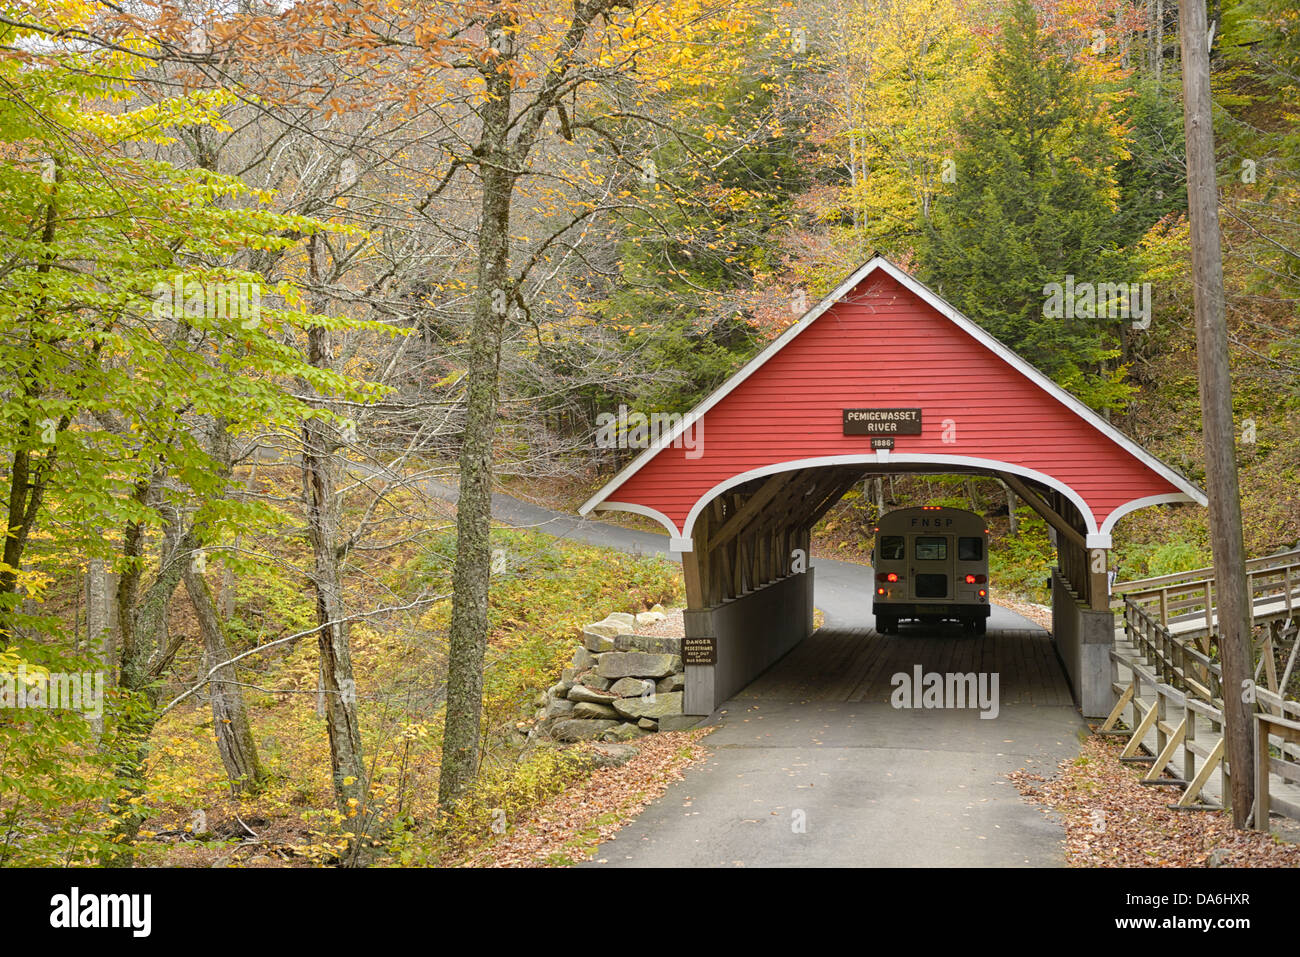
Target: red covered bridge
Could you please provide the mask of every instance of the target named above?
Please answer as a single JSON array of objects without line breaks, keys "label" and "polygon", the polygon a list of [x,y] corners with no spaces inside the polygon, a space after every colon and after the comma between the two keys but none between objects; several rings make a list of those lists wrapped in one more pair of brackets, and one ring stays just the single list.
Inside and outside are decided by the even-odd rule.
[{"label": "red covered bridge", "polygon": [[[664,526],[683,559],[688,604],[687,633],[709,664],[686,664],[686,713],[706,715],[811,632],[813,574],[805,565],[811,527],[850,487],[869,475],[896,473],[974,473],[1000,477],[1054,528],[1059,560],[1053,575],[1054,636],[1085,715],[1104,715],[1110,710],[1109,651],[1113,633],[1105,564],[1115,522],[1135,509],[1159,503],[1206,502],[1204,493],[1079,402],[911,276],[876,255],[595,494],[579,511],[624,510],[649,516]],[[860,428],[849,423],[853,411],[884,422]],[[863,602],[869,602],[869,583],[864,575]]]}]

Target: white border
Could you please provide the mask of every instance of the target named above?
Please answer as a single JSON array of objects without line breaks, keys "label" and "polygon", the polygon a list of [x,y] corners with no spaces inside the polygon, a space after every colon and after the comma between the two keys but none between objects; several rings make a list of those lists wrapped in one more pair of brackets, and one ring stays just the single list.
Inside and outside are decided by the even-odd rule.
[{"label": "white border", "polygon": [[[676,427],[663,435],[578,508],[583,517],[596,508],[634,511],[651,516],[670,529],[674,526],[662,514],[646,507],[606,501],[606,498],[726,396],[732,392],[781,349],[877,269],[881,269],[1048,394],[1177,488],[1181,493],[1168,493],[1136,500],[1116,510],[1099,531],[1091,511],[1074,491],[1048,476],[1006,463],[997,463],[1000,469],[1031,477],[1067,494],[1080,509],[1094,534],[1105,534],[1119,517],[1145,505],[1188,500],[1204,506],[1208,504],[1205,493],[1169,466],[1165,465],[962,314],[918,280],[898,268],[878,254],[850,275],[844,282],[691,411]],[[891,455],[890,462],[927,461],[942,463],[946,461],[989,462],[994,460],[944,456]],[[785,470],[787,462],[744,473],[750,478]],[[839,461],[856,465],[861,456],[830,456],[805,462]],[[701,503],[697,502],[687,521],[688,536]],[[736,477],[714,488],[723,489],[744,480]],[[875,454],[866,461],[882,461]]]},{"label": "white border", "polygon": [[1119,520],[1137,509],[1160,504],[1169,504],[1187,501],[1186,497],[1176,493],[1167,493],[1133,500],[1117,508],[1110,513],[1099,531],[1105,534],[1109,534]]},{"label": "white border", "polygon": [[656,521],[666,529],[671,537],[678,537],[679,532],[675,524],[663,513],[651,507],[632,503],[612,502],[605,502],[600,505],[601,510],[614,510],[630,512],[648,517]]},{"label": "white border", "polygon": [[[1044,473],[1012,463],[979,457],[925,454],[898,454],[889,461],[901,463],[962,466],[1015,474],[1058,490],[1076,505],[1086,524],[1086,548],[1112,548],[1111,531],[1118,520],[1133,511],[1147,506],[1188,501],[1188,497],[1180,493],[1169,493],[1135,499],[1116,508],[1099,529],[1093,512],[1084,499],[1068,485]],[[735,475],[711,488],[698,499],[688,514],[684,532],[680,532],[665,514],[648,506],[618,502],[603,502],[594,507],[599,511],[621,510],[643,515],[657,520],[670,534],[670,550],[675,552],[692,551],[693,527],[703,509],[719,494],[751,480],[785,472],[821,467],[876,464],[879,460],[874,453],[816,457],[771,464]]]},{"label": "white border", "polygon": [[[966,456],[923,454],[894,454],[889,459],[890,463],[948,465],[973,467],[1016,474],[1056,489],[1066,496],[1076,505],[1088,526],[1090,534],[1098,531],[1095,516],[1086,502],[1079,494],[1059,480],[1025,467],[997,460]],[[683,537],[691,537],[694,525],[700,513],[715,497],[728,489],[753,479],[792,470],[841,465],[872,465],[879,461],[873,452],[864,454],[851,454],[816,457],[768,465],[736,475],[715,486],[699,498],[687,516]]]}]

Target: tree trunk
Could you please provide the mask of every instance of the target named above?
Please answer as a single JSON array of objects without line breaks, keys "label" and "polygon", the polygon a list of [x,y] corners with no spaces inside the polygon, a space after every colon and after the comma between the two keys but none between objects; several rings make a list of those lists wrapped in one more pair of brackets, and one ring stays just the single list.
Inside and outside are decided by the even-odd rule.
[{"label": "tree trunk", "polygon": [[[1232,398],[1219,226],[1206,15],[1202,0],[1179,4],[1192,271],[1197,339],[1198,375],[1203,424],[1212,551],[1215,564],[1220,654],[1223,678],[1225,750],[1228,764],[1234,827],[1245,828],[1254,800],[1254,701],[1249,591],[1246,572],[1232,410]],[[1256,826],[1267,829],[1268,821],[1257,821]]]},{"label": "tree trunk", "polygon": [[[335,441],[330,423],[310,417],[303,422],[302,482],[307,516],[307,534],[313,553],[311,584],[315,593],[321,680],[325,701],[325,715],[331,751],[331,767],[337,808],[345,817],[354,818],[364,810],[366,793],[365,770],[357,709],[357,698],[342,591],[338,537],[338,503],[335,491],[334,460]],[[318,368],[331,369],[332,361],[328,331],[316,326],[308,332],[309,362]],[[314,239],[310,249],[314,263],[316,251]]]},{"label": "tree trunk", "polygon": [[[210,698],[218,749],[234,794],[255,793],[261,789],[266,777],[259,760],[248,719],[244,700],[234,665],[225,665],[209,677]],[[184,562],[182,577],[195,612],[204,647],[205,671],[209,670],[232,657],[207,583],[190,562]]]},{"label": "tree trunk", "polygon": [[[228,621],[233,617],[235,609],[235,591],[236,583],[234,571],[230,564],[226,564],[223,568],[217,613],[221,621]],[[258,467],[255,448],[254,457],[245,486],[245,498],[254,491]],[[236,538],[235,545],[237,551],[241,545],[243,540],[242,533]]]},{"label": "tree trunk", "polygon": [[[117,751],[116,770],[123,792],[111,808],[116,817],[114,832],[118,849],[108,863],[124,864],[132,854],[130,848],[144,817],[130,799],[142,795],[145,789],[149,738],[156,723],[160,688],[157,680],[170,662],[176,647],[159,647],[155,641],[163,631],[162,623],[169,601],[198,542],[191,529],[176,540],[176,547],[161,555],[158,573],[137,603],[139,572],[124,576],[118,594],[122,653],[118,685],[134,699],[124,710],[117,727],[115,745]],[[128,528],[126,551],[139,550],[144,531],[133,522]]]},{"label": "tree trunk", "polygon": [[[36,445],[35,436],[42,428],[30,411],[25,421],[18,425],[16,446],[10,463],[7,514],[0,572],[0,648],[6,647],[14,638],[10,616],[18,607],[18,577],[26,544],[39,512],[46,487],[56,465],[57,447],[51,444],[43,456],[34,456],[27,444]],[[46,206],[41,239],[47,249],[53,246],[58,218],[58,189],[62,182],[62,163],[56,163],[54,186]],[[17,379],[26,399],[35,400],[45,386],[39,358]],[[49,320],[48,311],[42,301],[34,318]],[[49,273],[52,263],[46,259],[37,266],[37,273]],[[60,421],[57,431],[65,430],[70,419],[65,415]]]},{"label": "tree trunk", "polygon": [[1153,64],[1156,89],[1159,93],[1162,78],[1163,56],[1163,37],[1164,13],[1163,0],[1156,0],[1156,8],[1154,28],[1154,47]]},{"label": "tree trunk", "polygon": [[[236,583],[233,568],[228,564],[222,569],[221,586],[218,601],[217,613],[222,621],[229,620],[235,613],[235,589]],[[236,539],[236,547],[240,545],[243,537]]]},{"label": "tree trunk", "polygon": [[86,578],[86,608],[88,645],[91,653],[98,658],[106,675],[106,680],[111,683],[116,682],[117,632],[116,607],[111,597],[114,587],[115,576],[109,573],[103,559],[91,559],[88,563]]},{"label": "tree trunk", "polygon": [[[139,634],[136,613],[146,542],[146,531],[143,523],[132,521],[125,526],[122,546],[123,570],[119,578],[115,596],[121,657],[119,663],[119,686],[131,690],[142,687],[139,674],[128,674],[128,669],[142,668],[149,658],[149,649],[138,640]],[[137,505],[144,505],[150,501],[162,479],[158,472],[148,478],[137,481],[132,494]]]},{"label": "tree trunk", "polygon": [[519,299],[509,273],[509,229],[513,187],[550,113],[560,100],[588,28],[598,16],[607,16],[617,0],[578,0],[573,6],[572,19],[536,97],[515,121],[512,112],[516,58],[510,47],[515,14],[506,9],[494,13],[486,25],[487,35],[499,38],[493,44],[494,54],[482,70],[485,87],[479,140],[474,149],[481,191],[477,276],[468,350],[466,420],[460,455],[460,484],[457,511],[457,550],[453,573],[453,602],[450,628],[446,718],[439,795],[444,810],[452,804],[477,772],[480,746],[483,674],[488,620],[490,558],[490,511],[501,338],[509,310]]},{"label": "tree trunk", "polygon": [[453,603],[450,627],[446,719],[439,787],[439,803],[449,808],[476,774],[479,757],[483,675],[488,617],[490,562],[490,515],[494,436],[498,393],[498,370],[502,329],[511,294],[508,279],[508,233],[514,176],[508,145],[511,105],[511,82],[506,72],[491,74],[489,98],[483,108],[481,216],[476,295],[469,341],[467,414],[460,456],[460,479],[457,512],[457,545],[453,576]]}]

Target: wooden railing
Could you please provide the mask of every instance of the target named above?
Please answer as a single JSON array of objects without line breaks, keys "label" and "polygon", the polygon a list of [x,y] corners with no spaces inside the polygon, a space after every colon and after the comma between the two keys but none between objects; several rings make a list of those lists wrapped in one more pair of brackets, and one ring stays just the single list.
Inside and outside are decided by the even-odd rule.
[{"label": "wooden railing", "polygon": [[[1160,681],[1207,702],[1222,704],[1222,673],[1220,665],[1197,645],[1195,636],[1177,636],[1130,599],[1124,605],[1124,625],[1126,637],[1134,644],[1140,656],[1150,662],[1154,673]],[[1294,641],[1283,675],[1279,681],[1273,660],[1275,628],[1270,630],[1259,647],[1254,694],[1258,703],[1271,714],[1300,719],[1300,702],[1285,695],[1286,685],[1297,663],[1300,641]]]},{"label": "wooden railing", "polygon": [[[1214,583],[1213,569],[1198,569],[1190,572],[1116,584],[1115,609],[1132,602],[1166,628],[1183,622],[1205,620],[1201,645],[1202,651],[1208,651],[1208,635],[1213,631]],[[1300,550],[1247,561],[1247,575],[1252,623],[1259,608],[1279,605],[1285,617],[1293,617],[1300,608]]]},{"label": "wooden railing", "polygon": [[[1116,602],[1122,602],[1122,595],[1157,589],[1161,587],[1214,578],[1214,567],[1206,567],[1165,575],[1115,583],[1114,590]],[[1300,561],[1300,548],[1291,551],[1250,559],[1246,563],[1247,571]]]},{"label": "wooden railing", "polygon": [[[1294,752],[1288,745],[1300,747],[1300,722],[1265,714],[1255,714],[1255,770],[1256,774],[1255,791],[1256,798],[1254,826],[1258,829],[1267,831],[1271,803],[1270,794],[1270,774],[1274,774],[1291,783],[1300,784],[1300,762],[1290,759]],[[1272,737],[1278,739],[1280,756],[1272,755],[1270,745]]]},{"label": "wooden railing", "polygon": [[[1223,794],[1228,795],[1222,728],[1222,709],[1173,687],[1139,662],[1127,659],[1118,652],[1111,651],[1113,665],[1124,664],[1130,671],[1129,683],[1121,688],[1116,682],[1117,704],[1097,733],[1127,735],[1129,739],[1120,756],[1121,761],[1142,762],[1150,765],[1140,782],[1154,786],[1175,786],[1182,790],[1181,797],[1171,806],[1188,809],[1218,809],[1222,806],[1203,795],[1216,769],[1223,772]],[[1147,737],[1154,732],[1155,741],[1151,756],[1138,755]],[[1170,723],[1170,705],[1182,711],[1181,719],[1176,725]],[[1132,710],[1125,730],[1115,729],[1126,709]],[[1144,696],[1144,685],[1154,693],[1148,701]]]},{"label": "wooden railing", "polygon": [[1174,637],[1165,624],[1157,620],[1133,600],[1127,600],[1124,606],[1124,623],[1126,635],[1138,649],[1140,654],[1151,662],[1161,681],[1182,691],[1190,692],[1206,701],[1222,700],[1222,676],[1220,666],[1206,653],[1194,645],[1192,641]]},{"label": "wooden railing", "polygon": [[[1129,736],[1120,759],[1151,763],[1142,783],[1182,787],[1183,793],[1175,806],[1186,808],[1215,808],[1219,806],[1203,794],[1216,769],[1222,772],[1222,795],[1227,801],[1229,767],[1224,763],[1222,669],[1199,644],[1203,633],[1173,634],[1167,623],[1177,617],[1157,618],[1152,601],[1142,605],[1140,597],[1179,587],[1166,583],[1136,595],[1130,592],[1123,604],[1125,634],[1135,653],[1112,651],[1112,685],[1119,700],[1099,732]],[[1290,633],[1293,644],[1281,680],[1277,678],[1273,642],[1283,639],[1283,620],[1279,617],[1267,624],[1264,639],[1256,646],[1258,661],[1254,691],[1256,709],[1256,826],[1266,830],[1270,805],[1268,774],[1300,785],[1300,702],[1286,696],[1285,690],[1300,651],[1300,640]],[[1291,583],[1300,583],[1292,561],[1252,570],[1252,595],[1268,595],[1269,580],[1290,598]],[[1294,793],[1271,801],[1283,813],[1300,819],[1300,799]],[[1127,709],[1132,709],[1125,731],[1115,729]],[[1130,671],[1127,683],[1119,682],[1120,664]],[[1168,717],[1171,707],[1182,715],[1177,725]],[[1171,601],[1166,596],[1161,602],[1166,612]],[[1137,754],[1145,746],[1152,756]],[[1267,678],[1267,688],[1258,682],[1262,676]],[[1165,777],[1181,770],[1181,777]]]}]

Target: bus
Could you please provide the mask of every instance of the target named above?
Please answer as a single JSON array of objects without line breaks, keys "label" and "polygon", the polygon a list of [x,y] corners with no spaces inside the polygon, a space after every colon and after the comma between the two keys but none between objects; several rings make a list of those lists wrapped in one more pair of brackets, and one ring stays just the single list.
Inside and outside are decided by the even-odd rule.
[{"label": "bus", "polygon": [[960,622],[967,634],[985,634],[990,613],[988,582],[988,530],[981,516],[966,510],[936,506],[896,509],[880,517],[872,559],[875,581],[872,609],[880,634],[897,634],[900,621],[909,619],[927,623],[949,620]]}]

